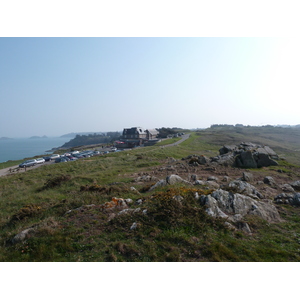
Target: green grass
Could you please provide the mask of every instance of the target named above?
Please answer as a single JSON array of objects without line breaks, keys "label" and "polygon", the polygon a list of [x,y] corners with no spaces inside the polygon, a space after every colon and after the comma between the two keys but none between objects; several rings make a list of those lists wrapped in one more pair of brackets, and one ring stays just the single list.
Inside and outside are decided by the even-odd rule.
[{"label": "green grass", "polygon": [[16,161],[9,161],[1,163],[0,164],[0,169],[2,169],[14,166],[21,164],[24,160],[18,160]]},{"label": "green grass", "polygon": [[[152,146],[83,159],[74,162],[48,165],[22,173],[0,178],[0,261],[179,261],[300,261],[300,230],[298,225],[300,220],[300,209],[287,206],[279,207],[281,216],[286,222],[270,224],[256,217],[248,218],[247,222],[253,231],[253,236],[227,229],[220,220],[210,218],[192,195],[196,191],[179,185],[171,189],[162,188],[154,192],[138,193],[130,189],[131,186],[142,187],[132,182],[132,174],[151,173],[152,167],[158,167],[171,157],[179,160],[191,154],[215,156],[223,144],[234,144],[253,138],[237,133],[207,130],[191,134],[190,138],[177,146],[161,148],[159,144]],[[140,206],[132,204],[131,208],[147,209],[148,215],[141,213],[123,215],[108,222],[108,215],[99,209],[100,205],[111,200],[112,197],[130,198],[134,200],[142,199],[147,200]],[[16,234],[33,225],[36,229],[35,234],[23,243],[11,245],[10,241]],[[281,161],[279,166],[270,168],[274,172],[280,169],[289,174],[297,174],[298,167],[293,156],[291,160]],[[184,196],[184,204],[179,204],[171,198],[179,193]],[[67,214],[65,212],[90,204],[97,205]],[[289,157],[289,144],[285,144],[281,153]],[[136,230],[129,230],[134,221],[139,225]],[[267,137],[259,136],[269,145]],[[197,189],[200,194],[209,192]],[[265,172],[265,170],[253,170],[253,172]],[[291,149],[296,145],[292,144]]]}]

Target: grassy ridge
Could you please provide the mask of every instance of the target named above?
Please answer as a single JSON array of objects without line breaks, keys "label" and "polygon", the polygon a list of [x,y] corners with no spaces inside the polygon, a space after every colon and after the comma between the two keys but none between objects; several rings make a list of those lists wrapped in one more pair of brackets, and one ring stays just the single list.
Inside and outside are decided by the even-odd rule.
[{"label": "grassy ridge", "polygon": [[[223,223],[206,215],[193,196],[196,191],[201,195],[208,192],[204,190],[177,186],[171,189],[164,188],[154,192],[138,193],[129,188],[133,186],[141,192],[142,186],[132,181],[138,174],[151,173],[153,169],[165,164],[169,157],[177,159],[193,154],[212,156],[217,155],[222,144],[237,144],[243,141],[259,142],[281,150],[280,154],[284,154],[288,159],[284,166],[288,170],[294,168],[299,156],[295,150],[298,146],[296,139],[289,137],[289,143],[280,144],[278,133],[250,131],[236,132],[223,130],[208,130],[193,133],[188,140],[174,147],[162,147],[158,145],[84,159],[73,162],[49,165],[30,170],[25,173],[16,174],[0,178],[0,261],[299,261],[300,257],[299,247],[300,233],[298,226],[300,219],[300,209],[285,206],[281,208],[280,213],[285,222],[277,224],[269,224],[257,218],[253,217],[246,220],[255,233],[251,236],[238,232],[233,232],[224,227]],[[134,202],[139,199],[145,200],[142,205],[132,204],[131,208],[141,208],[140,212],[121,216],[108,221],[109,215],[98,208],[104,203],[110,201],[112,197],[132,198]],[[10,244],[11,239],[18,233],[32,226],[36,231],[24,243]],[[179,194],[184,196],[183,206],[171,198]],[[129,230],[135,221],[138,225],[136,230]],[[147,215],[142,213],[142,209],[147,209]]]}]

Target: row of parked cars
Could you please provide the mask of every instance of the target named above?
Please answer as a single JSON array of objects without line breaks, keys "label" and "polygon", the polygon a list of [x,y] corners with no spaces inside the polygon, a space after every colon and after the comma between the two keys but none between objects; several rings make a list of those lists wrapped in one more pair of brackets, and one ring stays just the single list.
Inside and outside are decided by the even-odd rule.
[{"label": "row of parked cars", "polygon": [[[65,162],[72,161],[82,158],[87,157],[89,157],[102,154],[99,151],[95,151],[88,150],[80,152],[79,151],[75,151],[61,155],[57,154],[53,154],[50,156],[48,156],[41,158],[27,160],[20,164],[19,167],[23,168],[25,167],[29,167],[44,163],[47,161],[55,161],[55,163]],[[110,151],[106,151],[102,153],[104,154],[109,152]]]}]

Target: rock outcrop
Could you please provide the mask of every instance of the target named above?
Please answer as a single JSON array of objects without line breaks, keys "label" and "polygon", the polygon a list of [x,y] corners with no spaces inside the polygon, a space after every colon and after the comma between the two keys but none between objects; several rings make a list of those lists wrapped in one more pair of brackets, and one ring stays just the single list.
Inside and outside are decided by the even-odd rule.
[{"label": "rock outcrop", "polygon": [[293,206],[299,207],[300,205],[300,193],[281,193],[275,197],[274,202],[277,204],[289,204]]},{"label": "rock outcrop", "polygon": [[278,164],[277,162],[278,156],[271,148],[267,146],[263,146],[251,143],[242,143],[239,145],[224,145],[219,151],[220,155],[216,157],[211,158],[211,162],[214,162],[222,165],[229,166],[244,168],[257,168],[271,166],[277,166]]},{"label": "rock outcrop", "polygon": [[221,189],[219,189],[208,195],[200,197],[200,204],[206,206],[206,212],[210,215],[214,217],[219,217],[224,218],[233,222],[237,222],[241,221],[244,216],[248,215],[256,215],[269,222],[277,222],[281,221],[279,214],[275,206],[268,202],[260,201],[256,200],[251,197],[242,194],[229,192]]},{"label": "rock outcrop", "polygon": [[165,186],[169,185],[173,185],[179,183],[183,183],[188,185],[192,185],[192,183],[183,179],[180,176],[173,174],[168,176],[164,179],[160,180],[149,189],[149,191],[155,190],[156,188]]}]

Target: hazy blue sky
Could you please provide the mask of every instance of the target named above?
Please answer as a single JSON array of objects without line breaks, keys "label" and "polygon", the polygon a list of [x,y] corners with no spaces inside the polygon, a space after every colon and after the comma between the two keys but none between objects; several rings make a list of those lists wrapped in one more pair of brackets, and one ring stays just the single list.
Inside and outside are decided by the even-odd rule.
[{"label": "hazy blue sky", "polygon": [[212,124],[218,123],[254,125],[271,124],[300,124],[299,111],[295,108],[299,101],[299,39],[283,38],[126,38],[10,38],[1,37],[0,42],[0,136],[17,137],[37,135],[57,136],[70,132],[99,131],[119,131],[125,127],[140,126],[145,128],[170,127],[195,128],[208,127]]}]

